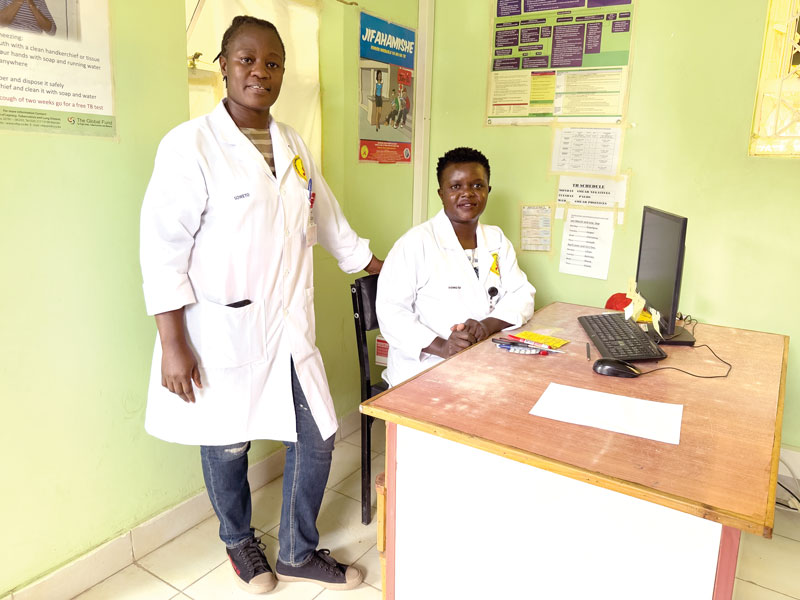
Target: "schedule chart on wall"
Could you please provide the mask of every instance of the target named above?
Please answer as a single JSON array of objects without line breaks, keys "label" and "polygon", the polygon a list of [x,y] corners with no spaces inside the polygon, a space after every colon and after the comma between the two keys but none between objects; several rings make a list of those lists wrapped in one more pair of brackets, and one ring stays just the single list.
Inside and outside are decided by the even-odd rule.
[{"label": "schedule chart on wall", "polygon": [[615,175],[618,170],[619,158],[622,136],[622,129],[615,127],[556,127],[554,135],[552,161],[551,170],[555,172],[567,172],[587,174]]},{"label": "schedule chart on wall", "polygon": [[623,116],[627,85],[633,17],[633,0],[495,0],[494,6],[492,54],[487,106],[487,124],[494,125],[547,123],[554,120],[615,121]]}]

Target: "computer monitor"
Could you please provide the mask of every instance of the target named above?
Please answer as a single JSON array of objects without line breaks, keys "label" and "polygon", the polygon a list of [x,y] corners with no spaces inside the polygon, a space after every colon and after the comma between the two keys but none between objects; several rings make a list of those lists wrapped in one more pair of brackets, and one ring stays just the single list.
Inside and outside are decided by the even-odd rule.
[{"label": "computer monitor", "polygon": [[645,300],[647,308],[657,310],[660,314],[659,326],[662,337],[655,340],[661,344],[694,345],[694,337],[682,327],[676,325],[676,316],[680,294],[685,248],[687,218],[675,215],[646,205],[643,211],[643,216],[636,278],[638,292]]}]

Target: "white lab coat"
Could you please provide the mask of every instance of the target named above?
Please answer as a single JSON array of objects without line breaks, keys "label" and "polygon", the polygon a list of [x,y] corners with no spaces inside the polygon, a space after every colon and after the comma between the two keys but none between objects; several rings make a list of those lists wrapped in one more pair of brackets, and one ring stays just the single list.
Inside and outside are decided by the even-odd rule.
[{"label": "white lab coat", "polygon": [[[145,426],[149,433],[164,440],[186,444],[221,445],[256,439],[296,441],[295,415],[291,389],[290,356],[315,420],[324,439],[336,432],[337,421],[319,350],[315,347],[315,328],[312,248],[307,246],[305,233],[309,212],[307,185],[293,168],[292,159],[299,154],[316,196],[313,208],[319,242],[336,258],[341,269],[351,274],[365,268],[371,257],[368,241],[360,238],[351,228],[301,138],[292,128],[270,119],[270,125],[277,179],[260,153],[231,119],[222,101],[211,114],[187,122],[170,131],[160,144],[141,212],[141,259],[146,310],[151,315],[184,307],[188,341],[198,360],[203,389],[195,388],[196,404],[186,403],[161,385],[161,344],[157,337],[152,363]],[[246,299],[252,303],[239,309],[226,305]]]},{"label": "white lab coat", "polygon": [[[388,363],[382,377],[394,386],[444,359],[421,351],[437,337],[449,338],[451,326],[469,319],[481,320],[490,316],[519,327],[533,315],[535,290],[519,267],[513,247],[499,227],[478,224],[476,253],[479,263],[479,279],[460,244],[449,220],[443,210],[432,219],[412,229],[399,239],[387,256],[378,281],[377,312],[381,332],[389,344]],[[499,293],[490,301],[489,290],[494,287]],[[496,255],[499,274],[491,271]]]}]

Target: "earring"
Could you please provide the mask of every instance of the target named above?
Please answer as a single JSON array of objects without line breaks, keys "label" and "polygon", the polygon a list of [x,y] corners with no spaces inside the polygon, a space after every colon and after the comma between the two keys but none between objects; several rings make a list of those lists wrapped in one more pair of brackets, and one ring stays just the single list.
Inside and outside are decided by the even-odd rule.
[{"label": "earring", "polygon": [[226,87],[227,87],[227,76],[223,76],[222,80]]}]

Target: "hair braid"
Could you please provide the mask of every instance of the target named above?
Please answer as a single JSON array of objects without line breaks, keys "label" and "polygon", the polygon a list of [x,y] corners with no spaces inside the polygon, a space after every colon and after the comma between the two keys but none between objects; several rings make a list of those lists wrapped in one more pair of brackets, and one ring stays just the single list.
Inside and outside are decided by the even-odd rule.
[{"label": "hair braid", "polygon": [[236,35],[241,28],[250,25],[259,27],[275,33],[281,45],[285,60],[286,53],[284,44],[280,35],[275,25],[268,21],[255,17],[247,15],[239,15],[234,18],[231,24],[224,33],[221,44],[221,50],[214,60],[216,61],[221,56],[227,57],[228,46],[230,42]]}]

